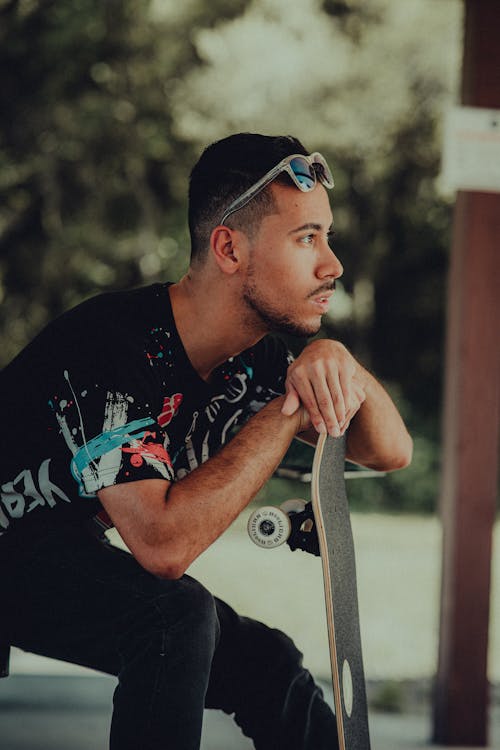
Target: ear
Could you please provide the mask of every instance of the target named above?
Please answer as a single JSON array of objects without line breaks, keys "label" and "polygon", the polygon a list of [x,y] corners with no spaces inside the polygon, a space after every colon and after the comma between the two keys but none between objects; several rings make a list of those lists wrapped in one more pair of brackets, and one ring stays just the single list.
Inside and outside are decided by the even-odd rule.
[{"label": "ear", "polygon": [[233,274],[239,270],[241,262],[241,246],[243,237],[241,232],[234,230],[222,225],[218,225],[212,232],[210,238],[210,249],[215,261],[222,272],[226,274]]}]

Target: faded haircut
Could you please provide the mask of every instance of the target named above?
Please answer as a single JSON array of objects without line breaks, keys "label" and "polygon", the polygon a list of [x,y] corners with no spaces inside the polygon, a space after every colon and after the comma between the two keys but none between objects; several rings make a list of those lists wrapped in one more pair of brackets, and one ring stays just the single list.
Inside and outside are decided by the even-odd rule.
[{"label": "faded haircut", "polygon": [[[309,153],[299,140],[291,136],[268,136],[250,133],[239,133],[216,142],[206,148],[191,172],[189,188],[189,204],[188,215],[191,240],[191,265],[203,263],[207,255],[212,231],[220,221],[225,210],[233,201],[285,157],[297,153],[305,155]],[[247,205],[230,215],[225,223],[231,228],[242,230],[251,238],[257,230],[263,217],[276,209],[270,185],[251,199]],[[289,176],[283,172],[274,181],[283,184],[292,184]]]}]

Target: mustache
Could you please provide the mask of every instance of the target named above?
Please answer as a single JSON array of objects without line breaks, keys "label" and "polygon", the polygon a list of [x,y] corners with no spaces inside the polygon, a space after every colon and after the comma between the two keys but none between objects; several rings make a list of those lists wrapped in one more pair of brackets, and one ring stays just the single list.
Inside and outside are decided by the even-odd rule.
[{"label": "mustache", "polygon": [[336,290],[336,280],[334,280],[322,285],[313,291],[314,292],[309,293],[307,297],[308,299],[316,296],[322,292],[328,292]]}]

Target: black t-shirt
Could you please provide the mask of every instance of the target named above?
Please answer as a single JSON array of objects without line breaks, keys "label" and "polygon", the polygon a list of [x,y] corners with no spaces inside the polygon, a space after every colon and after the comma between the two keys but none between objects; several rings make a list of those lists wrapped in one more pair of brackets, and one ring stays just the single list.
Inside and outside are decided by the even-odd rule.
[{"label": "black t-shirt", "polygon": [[83,303],[54,321],[0,373],[0,409],[2,428],[0,441],[0,536],[8,536],[12,528],[60,519],[76,522],[95,516],[102,508],[95,494],[102,487],[148,478],[179,480],[203,462],[228,440],[232,431],[283,391],[290,355],[282,342],[269,336],[216,369],[209,384],[202,380],[191,365],[176,329],[167,284],[157,284],[140,289],[101,295]]}]

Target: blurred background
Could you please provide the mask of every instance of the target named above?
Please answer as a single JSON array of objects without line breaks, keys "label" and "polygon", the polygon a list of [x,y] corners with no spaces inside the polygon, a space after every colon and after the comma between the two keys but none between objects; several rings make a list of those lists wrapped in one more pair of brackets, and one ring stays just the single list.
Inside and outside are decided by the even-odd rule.
[{"label": "blurred background", "polygon": [[0,365],[6,364],[50,319],[84,299],[101,291],[178,278],[188,266],[189,246],[185,216],[188,172],[206,144],[235,131],[297,134],[309,149],[323,151],[334,169],[336,185],[332,198],[337,236],[334,246],[346,269],[323,335],[339,337],[390,386],[417,442],[413,467],[368,492],[368,507],[431,512],[436,508],[446,270],[453,196],[439,192],[442,115],[457,98],[462,40],[462,3],[458,0],[343,0],[211,0],[109,0],[104,3],[92,0],[0,2],[1,129],[0,150]]},{"label": "blurred background", "polygon": [[[189,253],[186,213],[187,182],[190,169],[207,143],[234,132],[291,133],[326,155],[336,177],[332,200],[336,231],[335,250],[346,269],[320,336],[338,337],[383,380],[403,414],[416,443],[412,468],[383,478],[352,480],[348,486],[357,546],[363,637],[372,705],[400,712],[416,697],[428,702],[437,656],[441,532],[436,513],[439,492],[441,412],[446,285],[454,193],[447,193],[440,181],[443,114],[458,99],[463,31],[463,3],[459,0],[87,0],[0,0],[0,367],[6,364],[48,321],[75,304],[102,291],[176,279],[187,269]],[[194,567],[194,573],[244,611],[291,631],[318,676],[328,676],[320,571],[316,561],[300,553],[258,551],[250,545],[242,518]],[[489,677],[500,682],[500,603],[495,583],[500,578],[499,541],[495,548]],[[258,499],[259,503],[308,494],[308,487],[275,478]],[[20,653],[14,659],[14,671],[35,669]],[[311,455],[296,449],[287,461],[307,464]],[[288,342],[297,352],[301,342]]]}]

